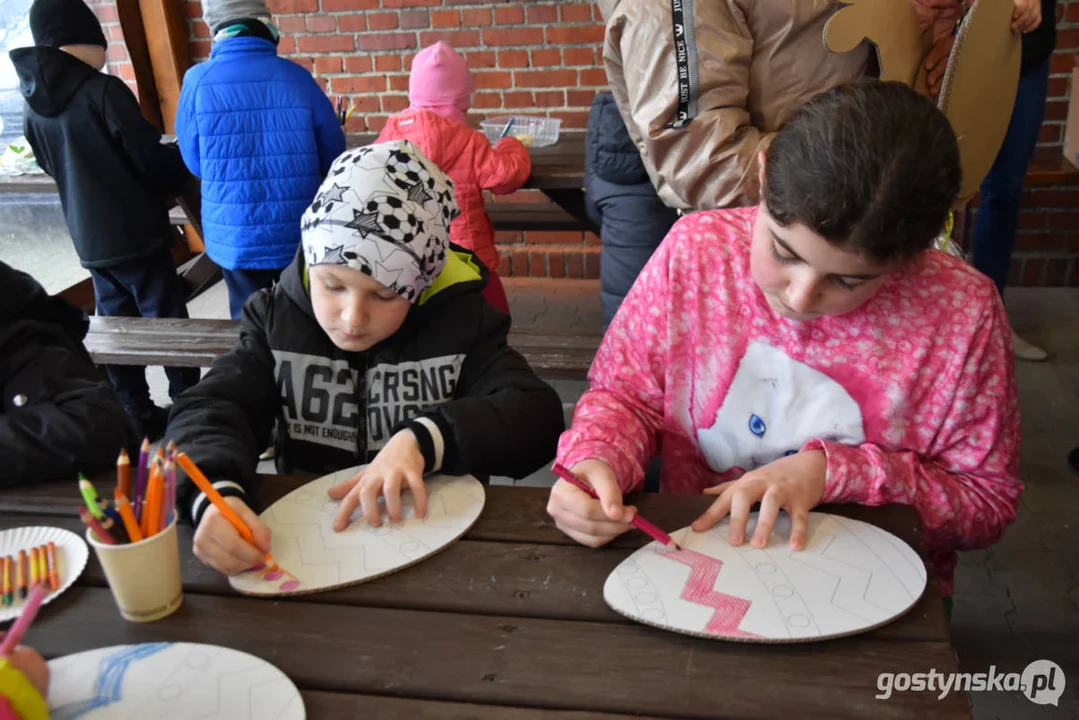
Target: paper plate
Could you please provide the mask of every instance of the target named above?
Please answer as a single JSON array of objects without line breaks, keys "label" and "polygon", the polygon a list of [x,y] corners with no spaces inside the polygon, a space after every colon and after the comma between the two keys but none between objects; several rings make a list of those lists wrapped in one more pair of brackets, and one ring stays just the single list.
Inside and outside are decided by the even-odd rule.
[{"label": "paper plate", "polygon": [[[671,534],[684,550],[673,550],[654,542],[630,555],[608,576],[603,597],[611,608],[631,619],[663,629],[714,639],[767,643],[806,642],[856,634],[888,623],[905,614],[920,598],[928,581],[925,566],[918,554],[898,537],[867,523],[825,513],[810,513],[807,547],[798,553],[789,549],[790,517],[781,512],[768,546],[758,550],[747,543],[737,548],[727,542],[729,518],[705,533],[695,533],[688,527]],[[751,538],[758,514],[752,513],[746,535]]]},{"label": "paper plate", "polygon": [[108,647],[57,658],[49,662],[50,676],[48,704],[51,720],[101,720],[117,718],[140,720],[146,718],[184,720],[195,718],[206,720],[305,720],[305,711],[299,691],[289,678],[274,666],[255,656],[218,646],[187,643],[149,643]]},{"label": "paper plate", "polygon": [[277,563],[300,581],[296,589],[282,590],[281,583],[264,580],[254,571],[229,578],[233,588],[244,594],[265,596],[312,593],[367,581],[413,565],[438,552],[465,534],[479,517],[485,502],[484,486],[472,476],[433,476],[425,480],[428,496],[428,515],[421,520],[414,516],[411,492],[402,493],[402,523],[389,524],[383,508],[383,525],[377,528],[368,526],[358,508],[353,515],[353,521],[345,531],[338,533],[332,527],[339,503],[326,495],[329,488],[354,476],[361,467],[354,467],[321,477],[295,490],[279,500],[259,516],[272,532],[272,553]]},{"label": "paper plate", "polygon": [[[55,544],[57,551],[57,570],[61,588],[48,594],[42,602],[47,604],[66,590],[82,573],[87,563],[89,551],[85,542],[77,535],[65,529],[46,526],[29,526],[0,531],[0,559],[10,554],[17,563],[19,550],[26,550],[29,555],[30,548],[44,546],[50,541]],[[0,623],[12,620],[20,614],[24,600],[20,599],[16,590],[14,605],[8,607],[0,606]],[[15,582],[17,575],[13,564],[11,581]]]}]

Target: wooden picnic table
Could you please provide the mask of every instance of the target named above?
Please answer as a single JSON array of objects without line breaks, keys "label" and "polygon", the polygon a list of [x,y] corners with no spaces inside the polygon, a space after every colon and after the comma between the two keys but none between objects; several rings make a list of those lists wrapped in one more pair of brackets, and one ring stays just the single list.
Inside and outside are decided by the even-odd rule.
[{"label": "wooden picnic table", "polygon": [[[958,671],[935,581],[911,612],[891,624],[856,637],[807,644],[768,645],[713,641],[670,633],[628,621],[607,608],[602,598],[603,581],[622,559],[648,539],[635,531],[600,550],[579,547],[553,527],[545,511],[547,491],[542,488],[488,487],[486,505],[478,522],[463,538],[432,558],[390,576],[335,591],[272,600],[237,596],[224,579],[191,556],[191,528],[180,528],[181,568],[185,596],[182,607],[167,619],[147,624],[127,623],[120,617],[94,554],[79,581],[42,611],[25,640],[49,658],[116,644],[162,641],[188,641],[221,645],[262,657],[285,672],[302,691],[308,719],[381,717],[460,719],[610,720],[632,716],[651,718],[971,718],[968,700],[959,692],[939,701],[933,692],[895,692],[888,701],[874,699],[881,672]],[[29,525],[51,525],[81,531],[76,512],[80,498],[73,478],[61,482],[0,490],[0,529]],[[918,515],[908,506],[820,508],[873,523],[921,549]],[[652,495],[638,498],[642,513],[668,530],[687,525],[710,501],[701,495]],[[299,477],[265,476],[256,503],[261,509],[303,481]],[[98,488],[107,488],[112,478],[97,478]]]}]

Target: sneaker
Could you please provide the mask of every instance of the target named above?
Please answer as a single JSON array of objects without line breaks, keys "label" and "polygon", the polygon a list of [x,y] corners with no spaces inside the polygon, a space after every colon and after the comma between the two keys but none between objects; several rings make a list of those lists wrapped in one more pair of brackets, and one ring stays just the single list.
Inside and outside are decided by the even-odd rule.
[{"label": "sneaker", "polygon": [[1034,361],[1038,362],[1046,360],[1048,356],[1047,352],[1033,345],[1022,338],[1012,331],[1012,341],[1014,354],[1016,358],[1029,361]]},{"label": "sneaker", "polygon": [[169,409],[153,405],[150,410],[138,415],[131,416],[135,424],[138,437],[147,437],[152,442],[159,440],[164,436],[167,426]]}]

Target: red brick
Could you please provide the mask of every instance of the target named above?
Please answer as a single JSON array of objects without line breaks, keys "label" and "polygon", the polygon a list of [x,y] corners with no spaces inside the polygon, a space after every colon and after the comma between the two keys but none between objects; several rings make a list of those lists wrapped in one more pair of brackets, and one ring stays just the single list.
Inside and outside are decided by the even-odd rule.
[{"label": "red brick", "polygon": [[523,8],[514,6],[504,7],[496,8],[494,14],[495,23],[499,25],[522,24],[525,17]]},{"label": "red brick", "polygon": [[584,256],[583,252],[573,252],[565,254],[566,264],[566,277],[573,279],[584,279]]},{"label": "red brick", "polygon": [[585,279],[598,279],[600,276],[600,255],[596,252],[591,252],[584,255],[585,265]]},{"label": "red brick", "polygon": [[558,118],[562,120],[562,128],[583,129],[587,127],[588,111],[580,111],[556,112],[549,113],[550,117]]},{"label": "red brick", "polygon": [[1065,241],[1066,235],[1059,233],[1033,232],[1021,232],[1017,235],[1016,242],[1016,249],[1020,251],[1059,251],[1063,249]]},{"label": "red brick", "polygon": [[516,231],[495,231],[495,244],[504,245],[518,244],[522,242],[522,237],[520,232]]},{"label": "red brick", "polygon": [[1061,52],[1056,52],[1052,57],[1050,61],[1050,70],[1051,74],[1061,74],[1070,73],[1075,65],[1075,56],[1073,53]]},{"label": "red brick", "polygon": [[585,244],[591,246],[601,246],[602,242],[600,237],[596,233],[590,232],[585,232]]},{"label": "red brick", "polygon": [[494,68],[496,65],[496,53],[492,51],[471,51],[466,54],[466,63],[470,69],[479,69]]},{"label": "red brick", "polygon": [[474,95],[472,99],[472,108],[479,110],[501,108],[502,104],[502,97],[501,93],[495,92],[487,93],[479,92]]},{"label": "red brick", "polygon": [[539,252],[531,252],[529,255],[529,275],[533,277],[547,277],[546,257],[545,253]]},{"label": "red brick", "polygon": [[1045,262],[1043,258],[1027,257],[1024,261],[1020,283],[1024,286],[1035,286],[1040,284]]},{"label": "red brick", "polygon": [[564,65],[570,66],[590,66],[594,64],[594,51],[589,48],[567,48],[562,51]]},{"label": "red brick", "polygon": [[319,12],[318,0],[269,0],[268,7],[273,15],[283,15]]},{"label": "red brick", "polygon": [[1065,12],[1065,19],[1069,22],[1079,22],[1079,3],[1071,2],[1067,4]]},{"label": "red brick", "polygon": [[1058,124],[1047,124],[1042,126],[1039,136],[1039,144],[1057,144],[1061,142],[1061,133],[1062,125]]},{"label": "red brick", "polygon": [[409,101],[407,95],[381,95],[381,109],[385,112],[396,113],[405,110],[409,105]]},{"label": "red brick", "polygon": [[389,78],[390,90],[403,91],[407,91],[409,87],[409,77],[406,75],[394,75]]},{"label": "red brick", "polygon": [[338,15],[338,26],[340,31],[345,32],[360,32],[368,30],[367,15],[357,14]]},{"label": "red brick", "polygon": [[1073,52],[1079,48],[1079,28],[1060,29],[1058,28],[1056,34],[1056,52]]},{"label": "red brick", "polygon": [[1039,189],[1031,193],[1030,203],[1040,208],[1046,208],[1051,207],[1079,209],[1079,189]]},{"label": "red brick", "polygon": [[593,20],[597,22],[604,23],[605,21],[600,8],[597,3],[593,8]]},{"label": "red brick", "polygon": [[357,113],[365,114],[379,111],[380,105],[379,95],[362,95],[353,97],[350,100],[351,104],[355,107],[354,118]]},{"label": "red brick", "polygon": [[459,10],[436,10],[431,12],[431,27],[440,28],[459,27],[461,24],[461,15]]},{"label": "red brick", "polygon": [[488,8],[478,8],[476,9],[466,9],[462,11],[462,24],[467,27],[482,27],[492,25],[492,11]]},{"label": "red brick", "polygon": [[136,80],[135,73],[133,67],[130,63],[124,63],[117,66],[119,77],[130,84]]},{"label": "red brick", "polygon": [[602,25],[592,25],[590,26],[558,26],[546,28],[546,43],[551,44],[563,45],[578,44],[603,43],[606,28]]},{"label": "red brick", "polygon": [[1019,229],[1041,229],[1045,227],[1045,212],[1038,210],[1030,210],[1021,212],[1018,225]]},{"label": "red brick", "polygon": [[378,72],[396,72],[401,70],[401,58],[397,55],[381,55],[374,58],[374,69]]},{"label": "red brick", "polygon": [[608,81],[604,70],[598,68],[596,69],[586,69],[580,71],[580,86],[603,87],[607,85]]},{"label": "red brick", "polygon": [[498,66],[505,68],[523,68],[529,66],[529,59],[527,51],[519,50],[500,50],[498,53]]},{"label": "red brick", "polygon": [[1047,261],[1045,275],[1043,285],[1056,287],[1065,285],[1067,277],[1067,273],[1069,262],[1069,258],[1052,258]]},{"label": "red brick", "polygon": [[572,245],[580,245],[582,240],[582,233],[577,231],[528,231],[527,236],[528,244],[559,245],[557,244]]},{"label": "red brick", "polygon": [[536,49],[532,51],[532,67],[558,66],[562,65],[561,52],[557,49]]},{"label": "red brick", "polygon": [[101,24],[119,21],[119,16],[117,8],[115,5],[97,5],[93,8],[93,12]]},{"label": "red brick", "polygon": [[[1047,97],[1052,98],[1066,98],[1068,94],[1068,78],[1064,77],[1058,77],[1056,78],[1050,78],[1047,93]],[[1079,8],[1079,2],[1074,6]]]},{"label": "red brick", "polygon": [[367,52],[376,51],[385,51],[409,49],[418,47],[414,33],[384,33],[376,34],[368,33],[358,36],[357,43],[359,49]]},{"label": "red brick", "polygon": [[535,24],[539,25],[546,24],[553,24],[558,22],[558,9],[556,5],[533,5],[528,7],[527,12],[527,20],[529,24]]},{"label": "red brick", "polygon": [[533,97],[531,92],[514,91],[516,92],[507,92],[503,93],[503,101],[505,108],[509,109],[524,108],[528,108],[533,106]]},{"label": "red brick", "polygon": [[311,15],[306,18],[307,29],[311,32],[320,33],[334,32],[337,28],[335,16],[319,15]]},{"label": "red brick", "polygon": [[204,17],[203,11],[201,5],[202,3],[189,1],[183,3],[183,8],[185,16],[189,18],[200,18]]},{"label": "red brick", "polygon": [[1079,230],[1079,211],[1070,212],[1066,211],[1064,212],[1051,212],[1046,214],[1046,224],[1048,228],[1074,231]]},{"label": "red brick", "polygon": [[345,58],[345,71],[349,73],[363,73],[370,72],[373,66],[370,56],[363,56],[354,55]]},{"label": "red brick", "polygon": [[590,90],[569,90],[567,93],[567,106],[574,107],[589,107],[594,99],[595,92]]},{"label": "red brick", "polygon": [[456,31],[429,31],[420,33],[420,43],[421,47],[427,47],[434,44],[439,41],[445,42],[455,49],[480,46],[480,36],[478,31],[474,30],[458,30]]},{"label": "red brick", "polygon": [[107,48],[106,55],[107,60],[116,62],[128,60],[128,56],[125,47],[121,45],[112,45]]},{"label": "red brick", "polygon": [[[286,16],[280,18],[277,23],[279,30],[283,33],[302,33],[306,31],[307,27],[306,21],[303,16]],[[209,32],[207,28],[207,36],[209,36]],[[200,23],[204,25],[205,23]]]},{"label": "red brick", "polygon": [[563,107],[565,103],[565,95],[564,91],[558,90],[556,91],[538,91],[534,93],[534,103],[537,108],[554,108]]},{"label": "red brick", "polygon": [[403,29],[418,29],[431,27],[430,14],[429,10],[408,10],[400,12],[400,27]]},{"label": "red brick", "polygon": [[441,5],[441,0],[382,0],[382,7],[387,8],[427,7],[437,6]]},{"label": "red brick", "polygon": [[331,88],[334,93],[376,93],[386,91],[386,80],[384,76],[374,75],[366,75],[364,76],[358,76],[336,77],[331,80]]},{"label": "red brick", "polygon": [[[211,42],[208,40],[194,40],[189,43],[189,47],[193,58],[205,58],[209,56],[211,48]],[[291,38],[282,38],[278,47],[280,53],[285,54],[293,51],[295,41]]]},{"label": "red brick", "polygon": [[366,119],[367,130],[374,132],[380,132],[385,126],[388,116],[382,115],[369,115]]},{"label": "red brick", "polygon": [[549,277],[556,278],[565,278],[565,256],[561,253],[552,252],[548,254],[548,259]]},{"label": "red brick", "polygon": [[514,276],[521,277],[529,276],[528,261],[528,253],[523,251],[516,251],[512,253],[512,272]]},{"label": "red brick", "polygon": [[408,53],[404,55],[403,54],[402,59],[403,67],[406,72],[410,72],[415,53]]},{"label": "red brick", "polygon": [[329,35],[327,36],[302,36],[298,38],[298,47],[301,52],[309,53],[330,52],[350,52],[355,50],[356,45],[355,40],[352,36],[344,35]]},{"label": "red brick", "polygon": [[[310,73],[313,73],[314,67],[313,58],[307,57],[293,57],[289,58],[292,62],[302,67]],[[325,79],[319,77],[318,80],[322,80],[322,86],[325,90],[326,86]]]},{"label": "red brick", "polygon": [[314,59],[314,69],[316,73],[323,74],[334,74],[342,72],[342,58],[333,56],[325,57],[318,57]]},{"label": "red brick", "polygon": [[384,30],[395,29],[399,27],[399,17],[397,13],[372,13],[367,16],[368,26],[370,30]]},{"label": "red brick", "polygon": [[512,264],[510,256],[501,256],[499,259],[498,265],[496,269],[497,274],[502,277],[509,277],[511,273],[511,268]]},{"label": "red brick", "polygon": [[503,89],[512,87],[512,75],[508,72],[478,72],[473,74],[476,88],[481,89]]},{"label": "red brick", "polygon": [[569,4],[560,6],[560,14],[562,23],[585,23],[592,21],[592,9],[590,5],[584,4]]},{"label": "red brick", "polygon": [[577,70],[550,70],[548,71],[518,71],[514,73],[514,78],[518,87],[561,87],[565,88],[577,85]]},{"label": "red brick", "polygon": [[321,0],[323,12],[353,12],[365,10],[371,10],[379,8],[379,0]]},{"label": "red brick", "polygon": [[1067,119],[1068,107],[1068,102],[1064,100],[1046,102],[1044,119],[1047,121],[1063,121]]},{"label": "red brick", "polygon": [[[196,20],[189,23],[192,33],[193,38],[210,38],[211,34],[209,28],[205,22],[200,20]],[[118,39],[116,35],[123,34],[114,32],[120,29],[119,26],[108,26],[109,36],[113,39]],[[286,20],[291,18],[282,18]]]},{"label": "red brick", "polygon": [[358,133],[365,132],[367,129],[364,115],[355,114],[346,121],[345,130],[346,133]]}]

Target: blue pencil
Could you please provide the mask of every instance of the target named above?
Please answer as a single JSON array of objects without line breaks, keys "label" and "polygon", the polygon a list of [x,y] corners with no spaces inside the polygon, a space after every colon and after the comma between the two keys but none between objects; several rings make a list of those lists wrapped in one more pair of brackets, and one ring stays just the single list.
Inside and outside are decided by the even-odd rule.
[{"label": "blue pencil", "polygon": [[499,139],[505,138],[512,127],[514,123],[515,118],[511,116],[504,129],[499,137]]}]

